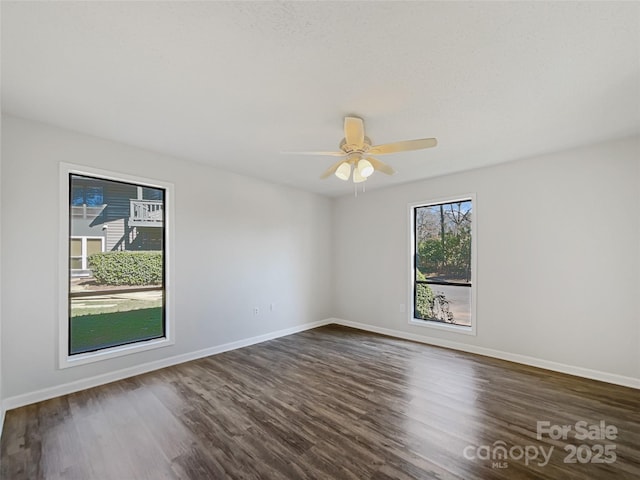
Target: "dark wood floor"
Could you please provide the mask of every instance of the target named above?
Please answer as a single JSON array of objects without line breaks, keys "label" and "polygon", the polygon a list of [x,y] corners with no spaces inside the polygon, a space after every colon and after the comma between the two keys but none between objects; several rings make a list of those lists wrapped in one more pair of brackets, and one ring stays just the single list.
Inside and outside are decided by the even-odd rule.
[{"label": "dark wood floor", "polygon": [[[7,412],[1,444],[1,479],[33,479],[359,479],[640,479],[640,391],[491,359],[334,326],[329,326],[206,358]],[[573,426],[579,421],[616,426],[619,432],[615,440],[577,440],[571,432],[566,440],[536,439],[536,421]],[[508,448],[506,460],[477,459],[500,444]],[[611,457],[611,446],[603,457],[597,445],[615,445],[614,463],[590,463]],[[571,450],[581,445],[579,459],[589,463],[564,463]],[[552,452],[548,464],[541,466],[540,447]],[[519,454],[527,450],[539,456],[528,464]]]}]

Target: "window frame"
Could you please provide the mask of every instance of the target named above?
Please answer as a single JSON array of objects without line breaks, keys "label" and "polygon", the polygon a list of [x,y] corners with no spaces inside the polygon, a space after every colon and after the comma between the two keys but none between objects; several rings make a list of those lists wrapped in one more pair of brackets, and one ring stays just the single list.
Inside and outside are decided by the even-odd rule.
[{"label": "window frame", "polygon": [[[174,188],[173,183],[80,165],[61,162],[59,170],[59,229],[58,321],[58,368],[62,369],[168,346],[175,344],[174,307],[173,294],[173,247]],[[83,175],[102,179],[136,184],[140,186],[165,189],[164,205],[165,213],[164,223],[165,237],[164,241],[165,307],[165,337],[122,345],[89,352],[70,355],[69,350],[69,294],[70,256],[69,244],[70,238],[70,174]]]},{"label": "window frame", "polygon": [[[476,311],[477,297],[477,201],[475,193],[464,194],[433,198],[429,198],[425,200],[408,204],[408,210],[409,264],[407,313],[408,311],[408,324],[468,335],[477,336],[477,323],[478,323]],[[415,209],[417,208],[469,200],[472,202],[471,234],[471,287],[459,287],[463,288],[471,288],[471,297],[470,314],[471,326],[457,325],[431,320],[418,319],[414,317],[414,298],[416,285],[415,280],[416,243],[415,238]]]}]

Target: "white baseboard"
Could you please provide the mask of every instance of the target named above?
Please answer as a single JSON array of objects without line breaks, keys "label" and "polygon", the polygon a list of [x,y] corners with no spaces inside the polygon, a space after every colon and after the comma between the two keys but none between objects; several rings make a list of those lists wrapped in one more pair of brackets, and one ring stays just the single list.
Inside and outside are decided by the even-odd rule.
[{"label": "white baseboard", "polygon": [[278,338],[329,324],[335,324],[432,345],[473,353],[532,366],[633,388],[640,389],[640,379],[558,363],[537,358],[426,336],[335,318],[329,318],[233,342],[167,358],[88,378],[7,398],[2,401],[0,408],[0,434],[1,434],[6,411],[23,406],[79,391],[163,368]]},{"label": "white baseboard", "polygon": [[451,341],[443,339],[415,334],[336,318],[330,318],[331,323],[390,336],[457,350],[491,357],[554,371],[628,387],[640,389],[640,379],[560,363],[523,355],[512,353]]},{"label": "white baseboard", "polygon": [[101,385],[163,368],[236,349],[260,343],[329,324],[333,322],[333,319],[326,319],[300,325],[237,341],[159,360],[71,382],[7,398],[2,403],[2,414],[3,420],[5,411]]}]

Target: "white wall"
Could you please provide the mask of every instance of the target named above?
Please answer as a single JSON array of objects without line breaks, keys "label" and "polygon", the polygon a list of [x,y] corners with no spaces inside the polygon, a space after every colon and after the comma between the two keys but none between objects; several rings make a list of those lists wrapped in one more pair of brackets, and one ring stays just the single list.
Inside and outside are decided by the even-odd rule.
[{"label": "white wall", "polygon": [[[629,378],[640,379],[639,243],[640,237],[640,142],[637,138],[593,146],[370,192],[363,195],[342,197],[334,203],[334,314],[341,319],[431,339],[441,343],[456,342],[479,352],[479,347]],[[477,337],[409,325],[407,314],[399,312],[399,304],[408,302],[409,249],[407,204],[471,192],[476,192],[478,262],[477,281]]]},{"label": "white wall", "polygon": [[[333,200],[204,166],[6,115],[2,120],[1,237],[2,276],[1,398],[13,398],[125,369],[316,321],[332,316],[423,338],[516,354],[626,377],[640,378],[640,244],[640,148],[638,140],[619,141],[366,193],[355,198],[348,196]],[[58,280],[58,162],[76,163],[175,183],[175,266],[176,342],[174,346],[63,370],[56,369]],[[474,337],[412,326],[397,306],[408,301],[408,203],[476,191],[478,223],[478,335]],[[255,304],[262,309],[257,318],[250,311]],[[269,313],[268,304],[276,303],[276,311]]]},{"label": "white wall", "polygon": [[[0,277],[0,434],[2,433],[5,414],[5,409],[3,399],[3,390],[2,386],[3,382],[2,369],[2,317],[2,285],[1,274]],[[0,152],[0,272],[2,272],[2,247],[1,249],[2,241],[2,193],[2,156]],[[0,132],[2,125],[2,119],[0,116]],[[0,134],[0,143],[2,142]]]},{"label": "white wall", "polygon": [[[138,365],[325,319],[331,315],[330,268],[331,246],[331,201],[324,197],[260,181],[100,139],[5,115],[2,125],[2,280],[2,345],[4,398],[14,397]],[[174,250],[175,270],[175,310],[176,342],[173,346],[63,370],[56,369],[58,285],[58,169],[61,161],[172,182],[175,186]],[[260,306],[260,315],[253,317],[252,306]],[[269,303],[276,303],[275,311],[269,312]]]}]

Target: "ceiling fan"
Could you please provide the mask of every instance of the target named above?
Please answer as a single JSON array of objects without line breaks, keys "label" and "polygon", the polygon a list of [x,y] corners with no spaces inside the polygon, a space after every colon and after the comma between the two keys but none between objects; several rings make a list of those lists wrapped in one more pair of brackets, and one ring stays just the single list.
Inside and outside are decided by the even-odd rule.
[{"label": "ceiling fan", "polygon": [[402,141],[372,146],[372,142],[369,137],[365,136],[363,120],[357,117],[347,116],[344,120],[344,132],[345,136],[339,144],[340,151],[296,152],[291,153],[345,157],[334,164],[323,173],[320,178],[324,179],[333,174],[340,179],[346,181],[351,177],[354,183],[363,182],[376,171],[391,175],[395,174],[395,170],[371,155],[382,155],[406,151],[418,150],[437,146],[436,138],[430,138]]}]

